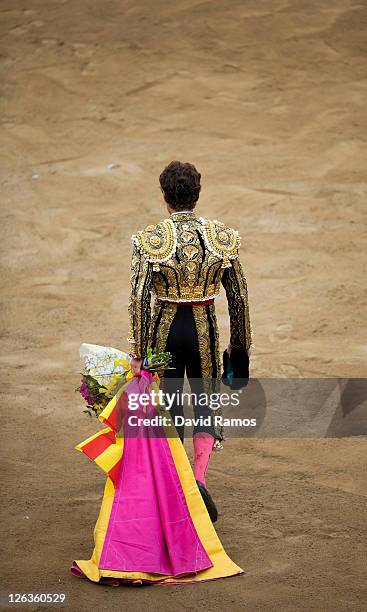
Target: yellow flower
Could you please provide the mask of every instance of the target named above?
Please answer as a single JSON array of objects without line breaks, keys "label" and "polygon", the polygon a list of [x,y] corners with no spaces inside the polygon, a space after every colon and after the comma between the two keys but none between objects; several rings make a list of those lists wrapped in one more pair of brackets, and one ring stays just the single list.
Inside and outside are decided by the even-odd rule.
[{"label": "yellow flower", "polygon": [[130,365],[130,363],[128,359],[122,357],[122,358],[114,360],[114,368],[116,368],[119,366],[121,366],[125,371],[129,369]]}]

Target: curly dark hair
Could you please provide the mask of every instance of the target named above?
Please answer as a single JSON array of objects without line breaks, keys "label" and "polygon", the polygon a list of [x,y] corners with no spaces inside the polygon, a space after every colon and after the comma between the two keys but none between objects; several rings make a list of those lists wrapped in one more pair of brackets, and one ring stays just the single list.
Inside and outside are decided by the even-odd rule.
[{"label": "curly dark hair", "polygon": [[184,163],[176,160],[171,162],[163,171],[160,175],[159,180],[164,196],[165,201],[176,210],[193,210],[200,195],[201,186],[200,181],[201,175],[192,163]]}]

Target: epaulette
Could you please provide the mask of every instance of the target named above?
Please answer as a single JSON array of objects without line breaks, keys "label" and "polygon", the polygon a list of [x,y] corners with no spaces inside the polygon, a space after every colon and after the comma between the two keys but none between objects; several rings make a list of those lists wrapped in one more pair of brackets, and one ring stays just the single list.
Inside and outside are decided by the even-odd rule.
[{"label": "epaulette", "polygon": [[171,219],[166,219],[154,225],[148,225],[147,227],[131,237],[131,241],[138,248],[140,252],[149,262],[153,263],[153,270],[159,271],[159,264],[169,260],[175,253],[177,245],[177,237],[175,225]]},{"label": "epaulette", "polygon": [[237,258],[241,241],[238,231],[225,225],[225,224],[217,220],[208,220],[200,216],[199,221],[201,222],[203,229],[203,235],[206,246],[212,253],[223,260],[222,268],[226,268],[231,266],[231,260]]}]

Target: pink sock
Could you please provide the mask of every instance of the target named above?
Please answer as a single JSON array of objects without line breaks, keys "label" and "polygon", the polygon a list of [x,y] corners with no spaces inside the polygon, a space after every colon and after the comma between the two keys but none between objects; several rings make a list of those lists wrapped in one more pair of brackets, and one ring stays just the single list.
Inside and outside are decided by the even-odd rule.
[{"label": "pink sock", "polygon": [[213,436],[205,432],[200,432],[195,434],[193,438],[194,452],[194,473],[195,479],[202,483],[206,488],[206,483],[205,478],[209,460],[215,439]]}]

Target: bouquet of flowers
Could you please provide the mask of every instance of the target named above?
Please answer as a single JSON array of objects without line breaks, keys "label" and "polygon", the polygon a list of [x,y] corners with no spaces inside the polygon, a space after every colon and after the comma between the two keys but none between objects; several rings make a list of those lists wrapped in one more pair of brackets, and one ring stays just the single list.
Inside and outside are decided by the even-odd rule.
[{"label": "bouquet of flowers", "polygon": [[[130,366],[131,358],[128,354],[115,348],[83,343],[79,348],[80,357],[84,359],[84,368],[80,385],[77,389],[87,403],[87,407],[82,411],[90,416],[98,416],[118,391],[123,384],[133,377]],[[154,374],[158,379],[158,372],[170,368],[171,354],[167,352],[154,353],[148,348],[147,355],[143,361],[142,368]]]},{"label": "bouquet of flowers", "polygon": [[174,369],[169,366],[171,360],[171,352],[163,352],[153,353],[152,349],[148,348],[147,355],[143,361],[142,367],[146,370],[155,373],[168,369]]}]

